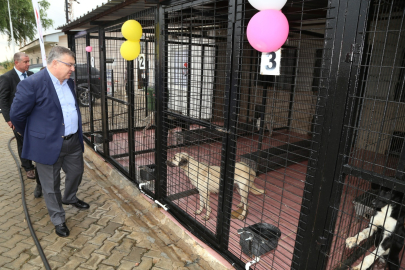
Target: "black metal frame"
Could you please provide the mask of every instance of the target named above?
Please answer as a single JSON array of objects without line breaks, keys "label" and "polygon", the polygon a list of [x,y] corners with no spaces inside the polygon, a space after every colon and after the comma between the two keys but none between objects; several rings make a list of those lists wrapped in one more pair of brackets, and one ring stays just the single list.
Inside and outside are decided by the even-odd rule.
[{"label": "black metal frame", "polygon": [[[195,235],[207,243],[240,270],[245,268],[242,260],[229,251],[230,229],[238,130],[238,120],[241,85],[241,66],[243,35],[241,14],[245,12],[242,0],[230,0],[228,4],[227,34],[226,75],[224,98],[223,127],[197,119],[190,120],[191,88],[191,74],[189,65],[187,97],[187,114],[183,115],[168,111],[168,79],[166,75],[168,67],[167,55],[170,31],[166,22],[169,15],[165,12],[188,8],[208,2],[204,0],[191,1],[174,0],[166,1],[152,11],[155,17],[155,75],[156,109],[155,147],[145,150],[135,151],[135,136],[133,131],[142,129],[134,124],[134,83],[128,83],[128,102],[107,94],[106,57],[106,40],[122,40],[122,38],[105,37],[105,29],[123,22],[127,19],[136,18],[139,13],[91,29],[76,36],[72,33],[67,36],[70,49],[75,50],[76,38],[85,38],[88,47],[92,38],[98,38],[100,69],[103,149],[99,153],[132,181],[138,184],[135,161],[136,156],[146,153],[155,153],[155,191],[145,190],[148,195],[168,205],[169,211],[178,221]],[[354,137],[353,130],[344,127],[356,125],[354,118],[347,116],[352,109],[362,105],[352,97],[359,89],[358,73],[367,72],[353,67],[364,61],[367,51],[363,51],[366,38],[363,32],[369,24],[367,20],[372,0],[331,0],[326,18],[325,35],[293,28],[292,32],[306,33],[326,40],[322,52],[322,64],[317,85],[312,86],[317,89],[317,101],[312,133],[310,155],[307,168],[302,204],[292,260],[292,269],[325,269],[332,244],[334,225],[337,218],[336,212],[339,207],[343,186],[339,181],[349,175],[401,191],[405,193],[405,185],[402,180],[405,163],[405,149],[402,149],[401,157],[396,177],[384,176],[348,164],[348,155]],[[191,217],[173,203],[173,195],[168,196],[167,168],[166,163],[168,150],[191,145],[186,143],[169,146],[167,140],[169,131],[166,124],[171,116],[184,121],[189,127],[193,124],[219,131],[219,137],[215,139],[221,142],[220,186],[218,196],[218,216],[215,234]],[[108,116],[115,113],[108,111],[108,101],[121,103],[128,108],[128,130],[109,130]],[[110,156],[109,133],[128,131],[128,152]],[[90,139],[84,138],[89,145],[94,146],[94,124],[92,99],[90,90]],[[287,127],[291,123],[297,75],[291,90]],[[127,82],[134,82],[134,61],[127,61]],[[128,156],[129,162],[129,170],[125,170],[115,159]],[[91,82],[91,67],[90,54],[87,54],[88,80],[89,86]],[[201,36],[189,32],[189,59],[191,59],[192,38]],[[251,94],[252,82],[248,83],[248,112],[251,104]],[[264,118],[262,114],[262,133],[259,142],[259,151],[262,144]],[[204,47],[213,45],[202,45],[202,56],[204,59]],[[249,77],[252,81],[256,80],[250,71]],[[263,91],[263,103],[265,103],[266,91]],[[145,91],[145,104],[149,103]],[[200,105],[202,102],[202,88],[200,94]],[[298,75],[298,68],[294,68],[294,73]],[[218,58],[218,49],[214,53]],[[204,75],[201,71],[201,82]],[[219,66],[216,59],[215,67]],[[97,36],[90,35],[98,32]]]},{"label": "black metal frame", "polygon": [[[322,204],[332,205],[331,194],[338,194],[334,181],[326,181],[326,179],[335,179],[337,172],[337,167],[340,149],[342,142],[342,135],[345,118],[349,84],[348,78],[351,74],[352,61],[346,62],[346,52],[351,53],[352,45],[356,43],[357,35],[357,28],[348,28],[347,25],[355,25],[362,26],[361,20],[367,17],[365,11],[364,3],[370,0],[351,2],[351,7],[347,9],[349,1],[341,3],[339,14],[344,14],[344,9],[347,12],[345,17],[340,16],[336,24],[336,29],[330,29],[326,35],[335,35],[342,36],[343,43],[340,39],[337,39],[335,44],[329,45],[337,47],[340,43],[342,47],[334,50],[343,52],[341,56],[335,54],[330,63],[324,62],[323,66],[327,65],[331,67],[331,74],[339,69],[339,74],[336,78],[335,83],[326,86],[324,80],[321,80],[321,96],[325,98],[325,102],[320,109],[324,109],[326,113],[318,113],[325,116],[322,122],[316,121],[315,124],[318,130],[327,128],[330,132],[318,137],[318,145],[321,146],[318,157],[314,157],[314,160],[318,160],[318,168],[324,168],[313,172],[313,185],[320,188],[313,191],[313,198],[307,201],[307,207],[311,207],[310,200],[322,202],[316,209],[312,208],[307,223],[313,223],[309,226],[314,228],[313,234],[307,234],[302,241],[304,243],[310,243],[310,248],[299,248],[304,252],[301,256],[304,260],[298,264],[307,266],[305,267],[314,267],[313,263],[317,262],[316,270],[321,268],[325,262],[320,258],[319,250],[325,252],[331,244],[331,239],[328,239],[328,233],[324,228],[333,217],[333,211],[326,207],[322,207]],[[327,95],[334,95],[326,100]],[[323,60],[330,58],[324,55]],[[333,10],[330,12],[337,12],[337,10]]]},{"label": "black metal frame", "polygon": [[[158,170],[160,170],[159,184],[162,188],[161,198],[169,207],[169,212],[173,214],[177,220],[197,237],[209,243],[210,246],[217,250],[220,250],[220,240],[218,234],[216,235],[190,217],[183,211],[177,207],[167,196],[167,176],[166,171],[167,149],[168,149],[166,140],[162,139],[157,145],[159,145],[160,160],[160,165]],[[168,27],[166,23],[167,15],[162,7],[159,11],[159,24],[162,30],[160,37],[160,49],[159,53],[161,62],[160,63],[160,76],[161,78],[159,87],[161,91],[160,93],[162,98],[157,99],[163,103],[157,106],[162,111],[158,114],[161,121],[161,134],[158,129],[158,138],[167,138],[168,134],[167,127],[163,123],[168,121],[168,117],[171,115],[182,119],[186,121],[190,121],[190,119],[184,116],[169,112],[168,109],[168,92],[164,91],[168,86],[167,77],[162,76],[167,68],[166,65],[165,54],[168,50],[168,44],[170,43],[166,39],[169,33]],[[191,91],[190,86],[190,72],[188,72],[187,107],[187,116],[190,116],[190,95]],[[203,121],[193,120],[193,122],[205,127],[212,127],[212,125]],[[183,4],[183,8],[187,6],[191,6],[196,3]],[[191,59],[191,50],[190,48],[188,58]],[[172,10],[179,9],[179,7],[173,7]],[[222,165],[221,167],[221,173],[223,170]],[[191,35],[188,37],[191,39]],[[176,148],[181,145],[177,145]]]},{"label": "black metal frame", "polygon": [[[109,145],[111,134],[118,133],[127,132],[127,130],[109,130],[108,125],[109,112],[108,111],[108,100],[120,103],[130,108],[134,106],[134,96],[131,95],[127,102],[112,96],[106,95],[107,91],[106,74],[106,40],[125,40],[124,38],[108,37],[105,36],[105,29],[128,20],[147,14],[156,14],[154,7],[149,10],[138,12],[125,18],[116,21],[105,23],[101,25],[82,32],[68,32],[68,46],[72,51],[76,51],[75,40],[79,38],[86,38],[86,46],[90,46],[90,39],[98,39],[99,43],[100,79],[101,83],[100,87],[101,91],[102,130],[101,134],[103,138],[102,144],[103,144],[102,150],[96,148],[96,151],[104,157],[108,161],[113,164],[125,175],[131,179],[136,179],[136,174],[133,160],[135,155],[150,152],[155,152],[156,149],[134,152],[134,140],[132,132],[128,132],[130,146],[128,153],[117,155],[110,155]],[[85,133],[91,139],[83,138],[92,148],[95,144],[94,136],[97,132],[94,129],[93,108],[91,91],[89,91],[90,97],[89,109],[90,125],[90,131]],[[127,172],[115,159],[119,157],[125,157],[129,157],[131,166]],[[88,69],[87,80],[90,85],[91,79],[91,63],[90,54],[86,53],[86,61]],[[133,110],[129,110],[130,114],[128,121],[129,130],[139,130],[142,128],[135,128],[134,123]],[[127,77],[134,81],[132,70],[134,63],[128,62]],[[133,93],[133,85],[129,84],[129,93]],[[120,31],[120,26],[115,30]],[[114,114],[114,110],[110,113]],[[77,70],[76,72],[76,77],[77,79]],[[146,90],[145,97],[146,99]]]}]

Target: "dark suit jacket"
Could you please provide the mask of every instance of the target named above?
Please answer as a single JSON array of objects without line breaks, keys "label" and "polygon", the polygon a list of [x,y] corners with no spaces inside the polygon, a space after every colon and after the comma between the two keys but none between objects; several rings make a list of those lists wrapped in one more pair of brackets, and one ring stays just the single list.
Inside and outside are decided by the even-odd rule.
[{"label": "dark suit jacket", "polygon": [[[11,104],[12,104],[15,94],[17,86],[20,81],[20,78],[19,78],[17,73],[14,68],[12,69],[1,76],[0,77],[0,108],[2,112],[4,118],[6,122],[10,121],[10,116],[9,116]],[[30,76],[35,73],[28,71],[27,70],[27,75]]]},{"label": "dark suit jacket", "polygon": [[[65,129],[62,108],[52,81],[48,73],[47,69],[44,69],[22,81],[18,84],[13,103],[11,107],[10,114],[11,120],[17,131],[23,135],[23,144],[22,157],[42,164],[53,165],[57,160],[61,151]],[[68,84],[75,99],[75,104],[78,116],[78,133],[83,152],[84,151],[81,116],[74,89],[74,83],[72,79],[68,79]]]}]

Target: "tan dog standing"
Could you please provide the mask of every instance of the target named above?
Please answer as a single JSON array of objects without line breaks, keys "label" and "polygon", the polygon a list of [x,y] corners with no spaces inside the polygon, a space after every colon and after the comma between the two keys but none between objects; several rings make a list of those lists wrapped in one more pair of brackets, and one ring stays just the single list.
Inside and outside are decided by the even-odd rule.
[{"label": "tan dog standing", "polygon": [[[209,166],[196,160],[187,153],[183,152],[181,153],[176,153],[172,160],[168,160],[167,165],[171,167],[180,167],[189,178],[192,184],[198,189],[200,197],[200,208],[195,212],[197,215],[201,214],[204,207],[206,207],[206,214],[203,220],[208,220],[211,212],[209,196],[211,192],[218,193],[219,189],[220,175],[220,166]],[[238,190],[241,196],[241,200],[237,208],[243,208],[241,215],[237,218],[241,220],[245,218],[247,211],[247,200],[249,191],[256,195],[260,195],[266,192],[262,189],[257,188],[254,184],[256,173],[246,164],[242,162],[235,163],[235,179],[234,184],[238,185]]]}]

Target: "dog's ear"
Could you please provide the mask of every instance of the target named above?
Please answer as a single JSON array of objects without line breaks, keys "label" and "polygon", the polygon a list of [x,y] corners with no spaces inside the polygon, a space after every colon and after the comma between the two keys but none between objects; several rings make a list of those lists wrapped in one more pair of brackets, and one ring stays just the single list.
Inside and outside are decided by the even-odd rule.
[{"label": "dog's ear", "polygon": [[394,189],[393,194],[393,199],[398,202],[401,202],[401,204],[404,198],[404,194],[402,192],[396,191]]},{"label": "dog's ear", "polygon": [[187,164],[188,163],[188,159],[187,159],[184,157],[182,157],[179,163],[179,166],[183,166]]}]

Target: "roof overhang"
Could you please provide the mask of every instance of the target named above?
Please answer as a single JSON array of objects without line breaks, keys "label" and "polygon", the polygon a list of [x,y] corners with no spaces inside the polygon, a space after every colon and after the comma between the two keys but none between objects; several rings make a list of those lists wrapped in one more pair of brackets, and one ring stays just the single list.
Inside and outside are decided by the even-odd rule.
[{"label": "roof overhang", "polygon": [[[59,37],[65,35],[65,33],[61,32],[55,32],[57,33],[48,34],[44,36],[43,35],[44,44],[54,44],[59,42]],[[20,50],[23,51],[40,46],[39,41],[38,39],[35,40],[23,46],[24,47],[20,47]]]},{"label": "roof overhang", "polygon": [[115,21],[135,13],[152,7],[156,7],[157,4],[163,1],[153,0],[110,0],[101,6],[97,6],[96,8],[73,21],[60,27],[56,28],[64,32],[72,31],[85,30],[93,28],[97,25],[101,25],[106,23]]}]

